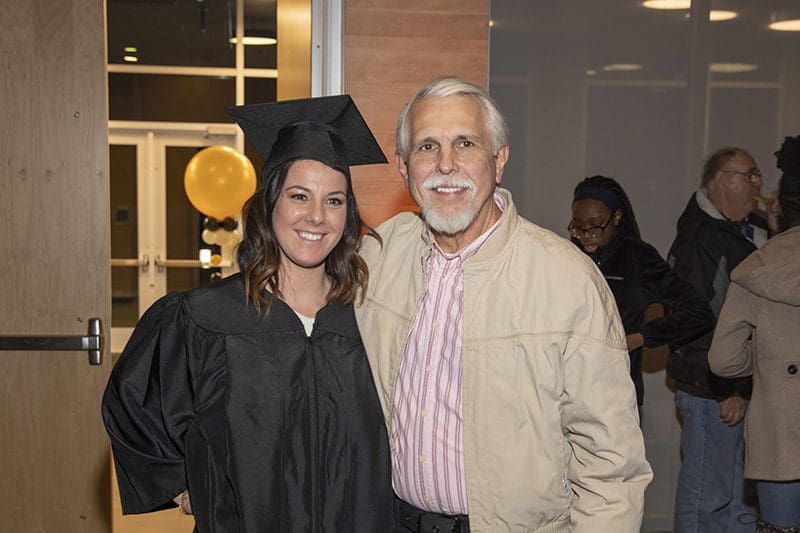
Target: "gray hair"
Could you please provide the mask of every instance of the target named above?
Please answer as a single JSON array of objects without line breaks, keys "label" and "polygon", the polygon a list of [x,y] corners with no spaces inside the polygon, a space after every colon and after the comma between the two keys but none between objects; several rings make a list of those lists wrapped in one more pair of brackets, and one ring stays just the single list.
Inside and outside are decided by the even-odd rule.
[{"label": "gray hair", "polygon": [[730,160],[740,154],[744,154],[749,156],[749,153],[743,149],[738,147],[723,147],[714,152],[704,163],[702,173],[701,186],[706,188],[713,179],[717,172],[721,170]]},{"label": "gray hair", "polygon": [[396,150],[404,160],[408,158],[411,142],[410,119],[411,111],[415,105],[424,100],[431,98],[443,98],[451,96],[468,96],[474,99],[483,111],[486,126],[491,136],[493,151],[495,153],[508,142],[508,127],[506,121],[493,98],[481,87],[473,83],[457,77],[441,77],[432,81],[415,94],[404,106],[399,116],[396,131]]}]

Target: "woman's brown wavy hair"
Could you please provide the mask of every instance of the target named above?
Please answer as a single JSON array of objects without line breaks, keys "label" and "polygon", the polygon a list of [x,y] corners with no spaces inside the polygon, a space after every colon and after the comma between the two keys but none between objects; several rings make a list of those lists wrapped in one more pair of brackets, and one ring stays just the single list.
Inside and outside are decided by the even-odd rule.
[{"label": "woman's brown wavy hair", "polygon": [[[243,228],[243,239],[237,249],[237,261],[244,280],[246,298],[264,317],[268,316],[275,297],[281,297],[279,276],[281,257],[280,247],[272,223],[273,211],[282,191],[290,167],[296,160],[291,160],[277,167],[261,182],[264,183],[244,205],[242,214]],[[367,288],[369,275],[367,265],[358,254],[361,233],[367,233],[381,241],[376,232],[361,220],[358,210],[349,174],[345,174],[347,184],[346,199],[346,221],[341,239],[325,260],[325,273],[333,283],[326,298],[328,302],[338,301],[346,305],[352,305],[360,291],[362,298]],[[269,288],[269,293],[263,289]]]}]

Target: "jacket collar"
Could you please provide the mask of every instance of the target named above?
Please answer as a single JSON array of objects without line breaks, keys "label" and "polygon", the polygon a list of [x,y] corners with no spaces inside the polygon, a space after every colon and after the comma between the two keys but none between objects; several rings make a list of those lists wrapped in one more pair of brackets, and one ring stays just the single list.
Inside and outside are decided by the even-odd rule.
[{"label": "jacket collar", "polygon": [[718,209],[709,198],[707,188],[699,188],[695,194],[695,198],[699,208],[709,216],[715,219],[730,222]]},{"label": "jacket collar", "polygon": [[679,229],[682,222],[694,224],[700,223],[704,219],[717,227],[746,240],[750,240],[743,234],[741,224],[731,221],[722,214],[711,201],[705,188],[702,188],[697,190],[690,201],[686,211],[687,219],[682,215],[679,221]]},{"label": "jacket collar", "polygon": [[[628,236],[624,229],[619,228],[616,235],[613,238],[606,246],[600,246],[595,254],[590,256],[595,263],[599,266],[604,265],[609,258],[614,254]],[[580,243],[575,243],[580,248]]]},{"label": "jacket collar", "polygon": [[[721,227],[738,235],[759,247],[765,243],[769,235],[765,222],[763,224],[758,223],[758,217],[752,213],[747,216],[740,222],[735,222],[727,218],[711,201],[706,188],[702,188],[697,190],[694,196],[697,206],[701,212],[713,219]],[[745,235],[745,227],[749,230]]]}]

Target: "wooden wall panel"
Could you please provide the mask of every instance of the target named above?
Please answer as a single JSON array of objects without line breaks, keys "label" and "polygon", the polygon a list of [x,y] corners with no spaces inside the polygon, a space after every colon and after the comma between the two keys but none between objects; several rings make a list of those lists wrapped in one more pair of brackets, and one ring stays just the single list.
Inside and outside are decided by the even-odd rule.
[{"label": "wooden wall panel", "polygon": [[[4,271],[0,279],[0,335],[86,335],[88,318],[99,317],[110,326],[110,239],[106,78],[105,69],[104,4],[103,0],[4,0],[0,6],[0,213],[4,226],[1,238]],[[110,526],[108,441],[101,421],[99,403],[111,368],[106,348],[103,366],[89,366],[87,352],[0,351],[0,532],[108,533]]]},{"label": "wooden wall panel", "polygon": [[363,218],[369,225],[376,225],[400,211],[416,209],[394,164],[394,145],[396,121],[402,106],[419,89],[434,78],[445,75],[457,75],[486,87],[488,76],[488,42],[489,0],[347,0],[345,12],[344,35],[345,91],[352,95],[390,161],[389,165],[358,167],[353,169],[354,186]]},{"label": "wooden wall panel", "polygon": [[311,87],[311,0],[282,0],[277,3],[277,19],[278,23],[277,34],[277,65],[278,69],[277,100],[286,100],[310,97]]}]

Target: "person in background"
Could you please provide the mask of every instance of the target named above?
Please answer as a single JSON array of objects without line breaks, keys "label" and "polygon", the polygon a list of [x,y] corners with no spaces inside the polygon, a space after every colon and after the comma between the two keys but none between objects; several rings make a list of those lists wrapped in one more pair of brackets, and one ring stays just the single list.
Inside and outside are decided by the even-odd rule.
[{"label": "person in background", "polygon": [[402,111],[397,126],[396,163],[422,214],[400,213],[377,228],[384,244],[367,235],[361,249],[372,275],[365,299],[356,311],[390,432],[395,498],[395,532],[479,532],[564,531],[602,533],[639,532],[645,489],[652,477],[638,421],[634,387],[630,381],[624,332],[610,291],[594,265],[568,241],[518,216],[511,194],[499,186],[509,154],[506,122],[492,98],[481,88],[460,78],[437,78],[415,94]]},{"label": "person in background", "polygon": [[242,106],[228,109],[265,159],[261,186],[243,208],[243,241],[236,252],[240,271],[211,288],[168,294],[145,312],[112,372],[102,403],[103,419],[112,443],[123,513],[143,513],[178,504],[184,513],[194,512],[197,532],[380,532],[391,528],[392,504],[388,439],[374,383],[352,309],[358,292],[368,287],[368,269],[356,251],[363,225],[359,216],[350,180],[349,166],[387,161],[349,96]]},{"label": "person in background", "polygon": [[[642,240],[630,201],[623,188],[614,179],[598,175],[586,178],[575,187],[572,205],[572,219],[568,227],[573,242],[598,265],[614,295],[625,331],[631,363],[630,373],[636,388],[638,403],[642,405],[644,397],[644,386],[642,374],[642,347],[652,348],[666,344],[678,344],[695,338],[713,328],[715,318],[710,309],[691,286],[676,275],[654,247]],[[645,323],[645,313],[650,304],[660,304],[665,308],[666,316]]]},{"label": "person in background", "polygon": [[800,242],[800,137],[787,137],[777,155],[779,168],[784,172],[780,180],[778,200],[786,229],[740,263],[731,275],[731,284],[721,311],[709,353],[710,368],[716,375],[729,378],[753,375],[752,399],[746,416],[744,437],[746,445],[745,477],[756,480],[761,515],[756,531],[800,533],[800,410],[797,403],[800,398]]},{"label": "person in background", "polygon": [[[683,421],[681,435],[682,462],[676,489],[675,532],[730,533],[754,531],[753,520],[745,515],[755,515],[755,507],[745,500],[745,487],[743,474],[744,454],[741,419],[744,415],[751,388],[750,378],[724,379],[711,375],[707,356],[712,336],[710,332],[672,352],[667,361],[667,375],[676,381],[676,404]],[[730,280],[730,273],[741,261],[765,242],[768,236],[767,222],[753,214],[761,194],[762,179],[760,170],[751,155],[741,148],[727,147],[716,151],[704,163],[700,188],[691,197],[677,224],[677,234],[668,255],[668,260],[677,275],[692,285],[718,317]],[[773,228],[777,220],[773,214],[769,219]]]}]

